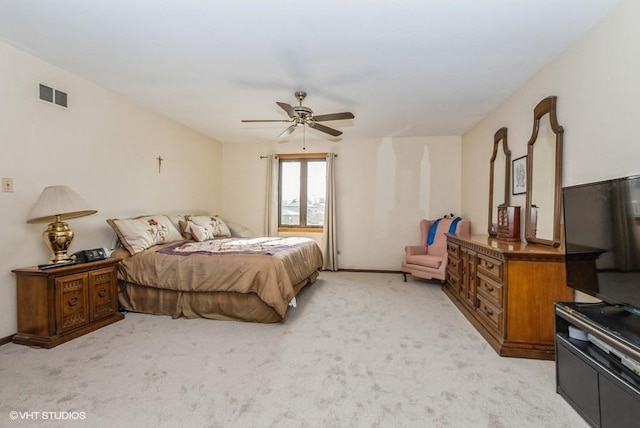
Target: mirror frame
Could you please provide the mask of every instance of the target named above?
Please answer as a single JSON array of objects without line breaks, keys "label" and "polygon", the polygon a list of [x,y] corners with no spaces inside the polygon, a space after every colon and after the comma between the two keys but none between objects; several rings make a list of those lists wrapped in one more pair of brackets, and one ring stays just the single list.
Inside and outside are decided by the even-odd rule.
[{"label": "mirror frame", "polygon": [[493,229],[492,217],[494,208],[497,211],[497,206],[494,207],[493,201],[494,197],[494,183],[495,161],[497,157],[500,143],[502,142],[502,149],[505,156],[506,165],[505,166],[504,197],[502,203],[497,205],[510,205],[510,188],[511,166],[511,152],[508,147],[507,134],[507,127],[501,127],[494,135],[493,152],[490,161],[490,173],[489,196],[488,223],[488,232],[489,236],[496,236],[498,231]]},{"label": "mirror frame", "polygon": [[[525,224],[525,238],[527,242],[556,247],[561,245],[560,221],[562,208],[561,203],[562,158],[563,150],[563,127],[558,124],[556,112],[556,96],[551,96],[540,101],[534,110],[534,120],[532,134],[527,146],[527,186],[526,201]],[[533,168],[534,145],[536,144],[541,118],[548,113],[549,115],[550,125],[552,130],[556,137],[554,174],[554,203],[552,240],[550,240],[536,237],[536,225],[532,218],[532,205],[533,175],[537,172]]]}]

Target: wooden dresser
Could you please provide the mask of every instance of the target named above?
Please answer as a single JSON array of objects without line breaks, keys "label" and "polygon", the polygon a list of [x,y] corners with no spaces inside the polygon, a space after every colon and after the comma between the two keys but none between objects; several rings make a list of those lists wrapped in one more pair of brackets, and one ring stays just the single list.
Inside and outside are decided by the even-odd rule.
[{"label": "wooden dresser", "polygon": [[459,236],[448,234],[448,262],[446,283],[443,287],[444,291],[467,318],[501,356],[533,358],[553,360],[555,356],[554,343],[554,301],[573,301],[573,290],[566,286],[564,252],[556,248],[518,242],[502,242],[485,235]]},{"label": "wooden dresser", "polygon": [[124,318],[123,314],[118,312],[116,267],[118,259],[108,259],[99,261],[43,270],[34,267],[15,269],[17,288],[18,320],[18,332],[12,339],[13,343],[50,348]]}]

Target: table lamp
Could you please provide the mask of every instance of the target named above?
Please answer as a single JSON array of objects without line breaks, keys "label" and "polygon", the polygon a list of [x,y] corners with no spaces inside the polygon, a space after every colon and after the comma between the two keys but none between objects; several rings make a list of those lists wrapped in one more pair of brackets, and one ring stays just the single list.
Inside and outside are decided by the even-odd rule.
[{"label": "table lamp", "polygon": [[49,223],[48,227],[43,234],[44,241],[52,253],[48,263],[56,264],[69,262],[71,259],[66,252],[74,236],[73,232],[63,220],[71,219],[95,214],[97,210],[90,209],[88,203],[79,195],[66,185],[56,185],[45,188],[28,216],[27,223]]}]

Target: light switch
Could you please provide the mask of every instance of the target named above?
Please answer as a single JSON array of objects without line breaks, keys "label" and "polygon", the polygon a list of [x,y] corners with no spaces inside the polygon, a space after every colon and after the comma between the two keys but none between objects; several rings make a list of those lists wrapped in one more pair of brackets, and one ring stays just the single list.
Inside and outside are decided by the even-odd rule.
[{"label": "light switch", "polygon": [[2,191],[5,192],[12,192],[14,191],[14,187],[13,178],[2,177]]}]

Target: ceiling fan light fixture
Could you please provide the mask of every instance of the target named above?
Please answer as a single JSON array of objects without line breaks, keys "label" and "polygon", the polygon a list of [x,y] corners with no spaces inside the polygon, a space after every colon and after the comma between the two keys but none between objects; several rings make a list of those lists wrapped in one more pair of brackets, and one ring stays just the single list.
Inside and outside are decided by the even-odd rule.
[{"label": "ceiling fan light fixture", "polygon": [[[340,136],[342,132],[324,125],[318,124],[319,121],[325,121],[349,119],[353,119],[356,117],[350,112],[346,112],[320,115],[315,118],[312,109],[302,105],[302,101],[306,98],[307,93],[303,91],[296,91],[294,95],[299,102],[299,106],[293,106],[283,102],[276,102],[276,104],[284,110],[291,119],[283,122],[291,122],[292,124],[280,134],[279,138],[284,138],[290,135],[298,125],[307,125],[318,131],[331,135],[335,137]],[[242,120],[242,122],[276,122],[276,120]]]}]

